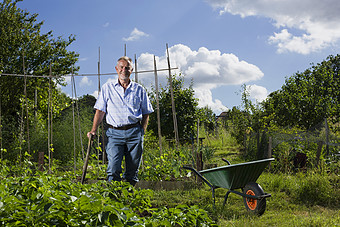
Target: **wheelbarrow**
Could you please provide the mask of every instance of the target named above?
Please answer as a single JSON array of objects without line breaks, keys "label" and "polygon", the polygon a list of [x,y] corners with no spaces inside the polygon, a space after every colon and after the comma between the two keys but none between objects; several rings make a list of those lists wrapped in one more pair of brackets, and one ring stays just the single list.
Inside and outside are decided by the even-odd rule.
[{"label": "wheelbarrow", "polygon": [[[266,198],[271,197],[271,194],[265,193],[260,185],[256,183],[256,181],[264,170],[274,158],[266,159],[243,163],[231,165],[229,161],[221,159],[228,163],[228,165],[199,171],[189,166],[183,166],[183,168],[190,170],[196,174],[211,188],[214,205],[215,208],[215,188],[224,188],[228,189],[224,199],[223,208],[225,205],[228,197],[230,193],[234,193],[243,197],[245,208],[250,212],[255,214],[259,216],[263,214],[266,208]],[[242,192],[234,190],[236,189],[241,189]]]}]

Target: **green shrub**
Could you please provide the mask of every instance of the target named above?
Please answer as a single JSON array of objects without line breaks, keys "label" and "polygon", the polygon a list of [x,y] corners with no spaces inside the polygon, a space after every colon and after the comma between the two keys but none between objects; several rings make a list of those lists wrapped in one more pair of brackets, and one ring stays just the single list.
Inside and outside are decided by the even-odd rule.
[{"label": "green shrub", "polygon": [[139,178],[143,180],[154,181],[164,181],[175,180],[183,176],[183,171],[181,168],[184,162],[183,161],[180,157],[180,156],[176,154],[164,153],[164,154],[159,156],[155,156],[151,159],[146,159],[145,158],[143,167],[144,166],[140,171]]},{"label": "green shrub", "polygon": [[[179,205],[173,208],[166,209],[154,214],[152,217],[152,222],[153,226],[216,226],[218,225],[214,224],[207,214],[206,211],[195,206],[190,207],[186,205]],[[209,223],[209,225],[206,224]]]}]

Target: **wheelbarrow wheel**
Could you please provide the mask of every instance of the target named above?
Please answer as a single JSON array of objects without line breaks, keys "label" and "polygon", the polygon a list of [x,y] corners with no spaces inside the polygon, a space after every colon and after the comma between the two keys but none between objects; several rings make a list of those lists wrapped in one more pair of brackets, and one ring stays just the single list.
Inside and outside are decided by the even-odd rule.
[{"label": "wheelbarrow wheel", "polygon": [[[259,216],[263,214],[266,208],[266,200],[267,199],[263,198],[260,200],[244,197],[243,196],[244,203],[247,210],[254,214],[255,214]],[[265,194],[262,188],[259,184],[255,183],[248,183],[243,189],[243,193],[246,194],[256,196],[260,196]]]}]

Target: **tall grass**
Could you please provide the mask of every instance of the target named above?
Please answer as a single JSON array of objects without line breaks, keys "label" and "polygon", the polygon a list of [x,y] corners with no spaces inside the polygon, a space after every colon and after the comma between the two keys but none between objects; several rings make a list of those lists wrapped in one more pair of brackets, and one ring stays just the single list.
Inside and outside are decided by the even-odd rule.
[{"label": "tall grass", "polygon": [[332,174],[326,174],[322,172],[318,172],[310,170],[306,172],[300,172],[296,174],[277,174],[265,173],[261,175],[258,181],[265,189],[273,193],[283,193],[291,199],[294,203],[307,205],[308,206],[313,206],[315,205],[331,207],[333,208],[340,207],[339,200],[340,202],[340,190],[338,186],[339,176]]},{"label": "tall grass", "polygon": [[204,143],[205,144],[209,146],[218,148],[227,147],[239,147],[239,146],[236,141],[228,131],[224,128],[223,127],[219,128],[214,132],[209,132],[204,129],[204,127],[200,127],[199,136],[205,138]]}]

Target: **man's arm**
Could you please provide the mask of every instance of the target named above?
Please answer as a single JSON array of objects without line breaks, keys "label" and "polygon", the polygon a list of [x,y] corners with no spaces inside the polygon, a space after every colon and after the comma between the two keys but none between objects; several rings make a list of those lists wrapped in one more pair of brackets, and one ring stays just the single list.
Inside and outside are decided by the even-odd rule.
[{"label": "man's arm", "polygon": [[145,131],[146,131],[149,119],[149,114],[144,114],[146,115],[142,115],[142,119],[141,124],[144,130]]},{"label": "man's arm", "polygon": [[93,125],[91,131],[87,133],[88,138],[90,138],[91,133],[93,135],[97,134],[96,133],[97,129],[99,125],[102,121],[106,113],[97,109],[93,120]]}]

